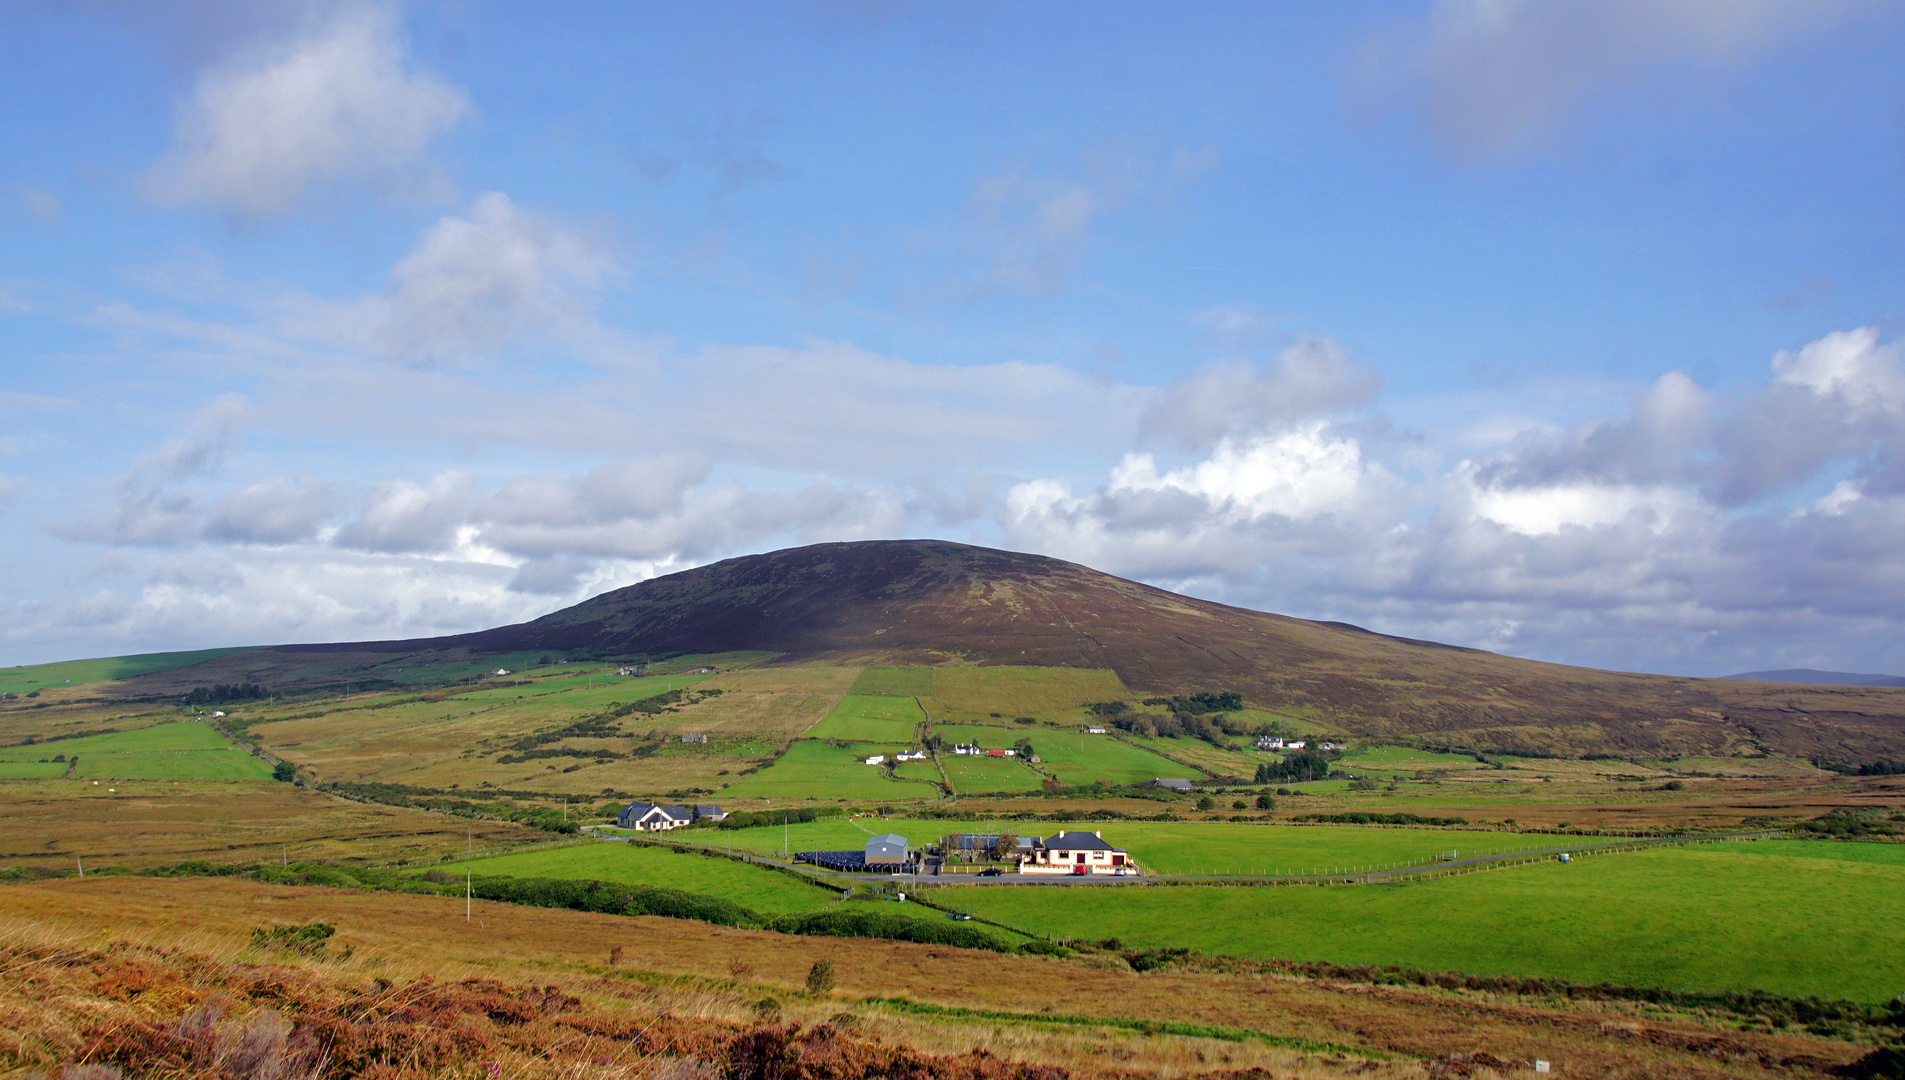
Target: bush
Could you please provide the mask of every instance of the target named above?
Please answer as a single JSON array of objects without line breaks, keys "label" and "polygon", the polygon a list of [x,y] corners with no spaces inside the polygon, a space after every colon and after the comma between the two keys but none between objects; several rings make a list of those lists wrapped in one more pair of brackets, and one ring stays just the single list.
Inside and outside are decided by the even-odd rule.
[{"label": "bush", "polygon": [[834,909],[827,911],[783,916],[768,923],[766,928],[776,932],[808,936],[854,937],[898,940],[1002,952],[1010,947],[992,934],[974,927],[936,920],[929,921],[883,911]]},{"label": "bush", "polygon": [[809,993],[816,994],[824,993],[834,986],[834,970],[832,964],[825,959],[814,962],[806,978],[806,987]]},{"label": "bush", "polygon": [[1031,939],[1020,944],[1019,951],[1025,954],[1058,957],[1072,956],[1073,950],[1049,941],[1041,939]]},{"label": "bush", "polygon": [[280,761],[273,767],[273,779],[280,782],[292,782],[296,775],[296,766],[287,761]]},{"label": "bush", "polygon": [[275,948],[301,955],[320,957],[328,955],[326,941],[336,933],[333,925],[321,923],[295,925],[278,925],[255,928],[251,933],[251,944],[257,948]]}]

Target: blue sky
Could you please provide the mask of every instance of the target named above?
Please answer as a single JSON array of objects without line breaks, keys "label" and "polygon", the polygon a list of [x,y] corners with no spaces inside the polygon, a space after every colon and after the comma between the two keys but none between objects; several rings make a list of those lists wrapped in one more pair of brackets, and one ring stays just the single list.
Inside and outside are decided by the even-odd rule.
[{"label": "blue sky", "polygon": [[599,591],[727,556],[822,540],[929,535],[1039,552],[1232,603],[1571,663],[1695,674],[1794,666],[1905,672],[1905,375],[1900,348],[1905,251],[1905,4],[1872,0],[1424,0],[1407,3],[1139,5],[280,3],[75,1],[0,9],[0,664],[213,645],[417,636],[531,618]]}]

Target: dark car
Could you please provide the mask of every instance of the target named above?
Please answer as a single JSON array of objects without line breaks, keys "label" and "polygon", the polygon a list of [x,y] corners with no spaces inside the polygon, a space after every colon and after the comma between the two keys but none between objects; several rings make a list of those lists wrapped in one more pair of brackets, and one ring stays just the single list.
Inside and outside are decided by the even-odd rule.
[{"label": "dark car", "polygon": [[979,872],[978,876],[987,877],[992,877],[1001,876],[1003,872],[1001,869],[995,867],[993,868],[988,868]]},{"label": "dark car", "polygon": [[955,921],[971,921],[973,917],[969,914],[959,913],[948,914],[948,918]]}]

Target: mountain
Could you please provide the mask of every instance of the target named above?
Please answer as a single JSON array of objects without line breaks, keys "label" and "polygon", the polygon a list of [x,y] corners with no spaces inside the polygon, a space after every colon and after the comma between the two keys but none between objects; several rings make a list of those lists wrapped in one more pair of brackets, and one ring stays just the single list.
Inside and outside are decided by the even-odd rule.
[{"label": "mountain", "polygon": [[1886,675],[1850,673],[1812,669],[1778,669],[1737,674],[1722,677],[1732,680],[1798,684],[1895,687],[1905,687],[1905,677]]},{"label": "mountain", "polygon": [[1507,657],[1478,650],[1388,636],[1346,624],[1308,621],[1190,598],[1051,558],[931,540],[823,544],[731,559],[619,589],[527,623],[443,638],[261,649],[128,681],[149,693],[171,693],[216,682],[256,682],[281,689],[302,685],[391,685],[402,669],[514,653],[613,658],[751,650],[781,654],[776,663],[999,664],[1110,668],[1139,696],[1225,688],[1243,693],[1249,703],[1354,734],[1495,752],[1558,756],[1789,753],[1852,763],[1905,756],[1905,690],[1875,687],[1806,687],[1607,672]]}]

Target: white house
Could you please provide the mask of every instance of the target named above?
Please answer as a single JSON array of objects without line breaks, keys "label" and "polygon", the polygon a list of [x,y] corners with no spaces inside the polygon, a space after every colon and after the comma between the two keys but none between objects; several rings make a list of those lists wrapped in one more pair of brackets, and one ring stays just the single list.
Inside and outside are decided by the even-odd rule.
[{"label": "white house", "polygon": [[1285,748],[1290,749],[1304,749],[1307,744],[1305,740],[1292,740],[1287,742]]},{"label": "white house", "polygon": [[1255,747],[1259,750],[1276,750],[1284,748],[1285,744],[1284,738],[1280,736],[1264,735],[1258,737],[1255,741]]},{"label": "white house", "polygon": [[901,752],[896,755],[895,760],[901,762],[924,760],[929,756],[922,750],[913,751]]},{"label": "white house", "polygon": [[1102,735],[1107,733],[1106,726],[1098,724],[1090,724],[1085,726],[1084,732],[1088,734]]},{"label": "white house", "polygon": [[874,755],[866,758],[864,763],[868,765],[880,765],[884,763],[886,759],[886,755]]},{"label": "white house", "polygon": [[1126,852],[1106,843],[1099,832],[1067,832],[1051,837],[1021,862],[1021,874],[1054,874],[1077,875],[1102,874],[1121,875],[1137,873]]},{"label": "white house", "polygon": [[633,802],[626,807],[618,814],[617,825],[622,828],[643,831],[664,831],[682,827],[691,823],[694,816],[687,808],[680,806],[666,806],[644,802]]},{"label": "white house", "polygon": [[505,676],[511,674],[510,670],[498,667],[500,668],[494,670],[491,674],[495,676]]}]

